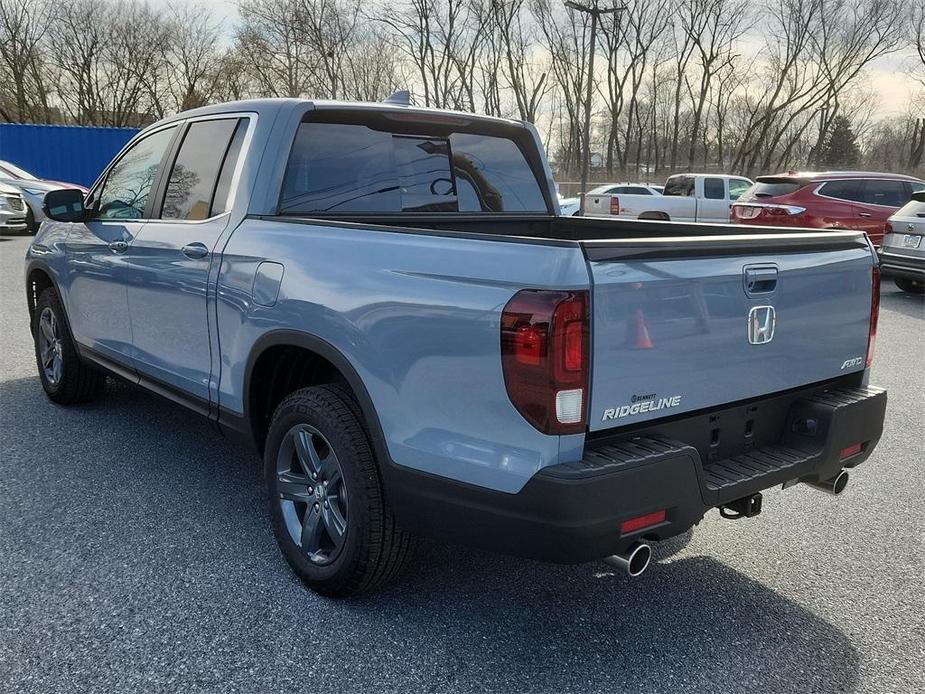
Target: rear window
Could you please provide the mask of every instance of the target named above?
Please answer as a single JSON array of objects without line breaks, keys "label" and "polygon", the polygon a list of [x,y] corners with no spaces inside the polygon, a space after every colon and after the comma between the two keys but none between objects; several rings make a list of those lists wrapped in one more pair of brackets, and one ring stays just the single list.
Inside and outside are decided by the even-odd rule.
[{"label": "rear window", "polygon": [[793,193],[803,186],[805,182],[799,181],[775,181],[771,182],[761,181],[757,181],[747,190],[740,196],[739,200],[746,200],[760,198],[768,198],[786,195]]},{"label": "rear window", "polygon": [[364,125],[317,122],[307,122],[300,125],[286,169],[280,203],[280,211],[287,214],[434,212],[547,212],[546,203],[536,177],[517,145],[509,139],[468,133],[452,133],[446,136],[399,134],[370,128]]}]

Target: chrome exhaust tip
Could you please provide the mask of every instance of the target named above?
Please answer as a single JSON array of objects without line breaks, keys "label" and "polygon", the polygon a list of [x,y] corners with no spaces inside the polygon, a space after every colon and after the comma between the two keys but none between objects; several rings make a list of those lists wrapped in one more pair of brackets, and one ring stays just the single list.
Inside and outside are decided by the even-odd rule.
[{"label": "chrome exhaust tip", "polygon": [[632,546],[623,554],[606,557],[603,561],[609,565],[625,572],[631,577],[636,577],[642,574],[648,567],[650,563],[652,555],[651,547],[647,544],[641,543],[637,543]]},{"label": "chrome exhaust tip", "polygon": [[827,480],[809,481],[806,483],[815,488],[833,495],[838,495],[842,493],[848,484],[849,478],[849,473],[845,470],[841,470],[838,475]]}]

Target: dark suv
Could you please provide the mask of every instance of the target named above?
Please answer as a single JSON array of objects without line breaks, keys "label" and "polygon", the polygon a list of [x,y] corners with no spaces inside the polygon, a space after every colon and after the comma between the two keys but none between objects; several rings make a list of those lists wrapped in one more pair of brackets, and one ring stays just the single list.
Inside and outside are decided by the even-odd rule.
[{"label": "dark suv", "polygon": [[833,229],[864,230],[875,245],[879,246],[886,230],[887,220],[911,199],[913,191],[920,189],[925,183],[913,177],[896,174],[853,172],[789,173],[758,177],[755,184],[731,206],[730,220],[735,223],[769,226],[788,226]]}]

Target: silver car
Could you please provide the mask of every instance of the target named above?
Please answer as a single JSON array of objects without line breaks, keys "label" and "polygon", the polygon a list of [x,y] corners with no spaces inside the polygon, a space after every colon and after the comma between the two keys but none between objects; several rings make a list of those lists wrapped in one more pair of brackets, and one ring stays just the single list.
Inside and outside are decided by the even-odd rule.
[{"label": "silver car", "polygon": [[0,183],[13,187],[19,191],[27,206],[26,215],[26,226],[32,233],[36,232],[44,217],[42,207],[45,194],[52,190],[71,188],[86,190],[83,186],[61,182],[41,179],[19,167],[9,162],[0,160]]},{"label": "silver car", "polygon": [[0,233],[21,232],[28,228],[26,220],[28,208],[19,191],[15,188],[0,182]]},{"label": "silver car", "polygon": [[890,218],[879,252],[881,271],[882,276],[892,277],[898,288],[906,292],[920,294],[925,293],[925,189],[912,194],[912,200],[903,207]]}]

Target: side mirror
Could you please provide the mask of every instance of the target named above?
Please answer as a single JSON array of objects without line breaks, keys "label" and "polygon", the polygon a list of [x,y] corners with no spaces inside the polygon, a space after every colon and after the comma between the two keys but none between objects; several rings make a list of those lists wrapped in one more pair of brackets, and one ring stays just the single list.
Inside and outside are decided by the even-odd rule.
[{"label": "side mirror", "polygon": [[87,211],[84,205],[84,192],[78,189],[62,189],[50,191],[44,196],[43,209],[46,216],[52,220],[64,222],[79,222],[87,219]]}]

